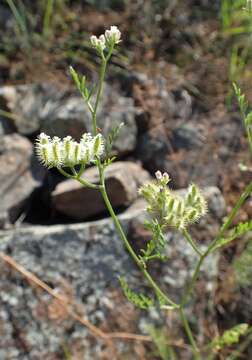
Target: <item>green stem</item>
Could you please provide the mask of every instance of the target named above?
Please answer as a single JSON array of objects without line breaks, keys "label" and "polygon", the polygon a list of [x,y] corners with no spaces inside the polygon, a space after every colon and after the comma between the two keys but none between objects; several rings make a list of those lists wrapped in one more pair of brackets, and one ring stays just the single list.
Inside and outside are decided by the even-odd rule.
[{"label": "green stem", "polygon": [[169,305],[173,308],[178,308],[178,305],[172,301],[169,297],[165,295],[159,287],[152,278],[151,276],[145,268],[142,261],[139,258],[136,254],[128,241],[126,236],[118,219],[114,211],[107,195],[103,176],[101,176],[102,183],[102,187],[100,189],[101,194],[103,198],[107,208],[113,220],[115,226],[124,244],[131,256],[134,260],[151,286],[155,291],[157,295],[158,296],[164,299],[167,303]]},{"label": "green stem", "polygon": [[101,96],[103,89],[105,76],[107,64],[107,60],[102,53],[102,61],[100,70],[99,83],[96,99],[92,114],[93,133],[93,135],[96,135],[97,133],[97,111]]},{"label": "green stem", "polygon": [[192,278],[186,291],[183,297],[182,298],[181,303],[181,307],[182,307],[187,303],[189,296],[190,296],[193,289],[197,280],[199,273],[200,270],[203,262],[206,257],[204,253],[200,258],[198,262],[195,270],[193,274]]},{"label": "green stem", "polygon": [[215,246],[218,241],[224,236],[224,234],[228,229],[231,225],[235,217],[240,209],[243,205],[246,200],[250,195],[252,191],[252,180],[241,195],[239,199],[234,207],[231,212],[216,238],[210,245],[206,251],[206,256],[210,253]]},{"label": "green stem", "polygon": [[45,13],[43,21],[43,37],[45,40],[48,36],[50,32],[50,24],[52,16],[53,8],[53,4],[54,0],[47,0],[46,6]]},{"label": "green stem", "polygon": [[199,256],[202,256],[202,253],[201,252],[195,243],[191,236],[185,228],[183,231],[183,234],[187,241],[194,250]]},{"label": "green stem", "polygon": [[73,179],[73,175],[70,174],[65,171],[60,167],[57,168],[60,173],[64,176],[68,178],[69,178]]},{"label": "green stem", "polygon": [[72,177],[75,179],[84,186],[90,188],[98,190],[100,190],[101,186],[99,185],[93,184],[88,181],[78,177],[77,175],[76,177]]},{"label": "green stem", "polygon": [[196,282],[202,265],[205,259],[211,252],[215,247],[218,242],[224,235],[224,234],[228,229],[229,228],[238,212],[252,191],[252,181],[251,181],[242,194],[234,207],[228,217],[226,221],[221,228],[220,232],[219,233],[215,239],[209,246],[206,251],[202,254],[199,260],[197,265],[190,283],[182,299],[181,304],[183,306],[185,305],[194,287]]},{"label": "green stem", "polygon": [[184,311],[182,307],[180,307],[179,310],[180,318],[187,335],[188,338],[192,347],[193,352],[195,360],[197,359],[198,360],[200,359],[200,355],[199,350],[194,339],[191,329],[184,313]]},{"label": "green stem", "polygon": [[58,167],[58,171],[64,176],[71,179],[74,179],[81,183],[83,186],[98,190],[100,189],[100,185],[93,184],[86,180],[80,178],[78,174],[76,175],[72,175],[63,170],[62,168]]}]

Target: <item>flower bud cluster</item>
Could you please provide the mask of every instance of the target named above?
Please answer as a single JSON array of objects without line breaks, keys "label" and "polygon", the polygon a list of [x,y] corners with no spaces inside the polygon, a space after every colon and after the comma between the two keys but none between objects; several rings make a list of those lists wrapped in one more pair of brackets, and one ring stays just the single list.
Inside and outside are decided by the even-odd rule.
[{"label": "flower bud cluster", "polygon": [[185,196],[183,197],[177,195],[172,191],[171,191],[167,185],[170,179],[167,173],[162,174],[158,171],[156,175],[157,180],[140,187],[140,194],[144,197],[148,204],[147,210],[153,218],[156,218],[162,226],[166,227],[170,226],[182,231],[189,225],[196,222],[198,220],[207,213],[207,204],[199,188],[194,183],[190,186]]},{"label": "flower bud cluster", "polygon": [[109,49],[120,42],[121,37],[121,33],[117,27],[115,26],[111,26],[110,29],[105,31],[105,34],[103,34],[98,37],[94,35],[93,34],[90,38],[91,45],[99,52],[103,52],[103,51],[106,47]]},{"label": "flower bud cluster", "polygon": [[106,47],[106,40],[104,35],[103,34],[98,37],[100,38],[96,37],[98,36],[92,35],[90,38],[91,45],[99,51],[103,51]]},{"label": "flower bud cluster", "polygon": [[100,157],[103,153],[104,149],[104,142],[101,134],[99,134],[94,137],[88,133],[84,133],[80,141],[81,142],[77,142],[70,137],[72,136],[68,136],[62,139],[55,137],[51,138],[51,137],[41,132],[36,141],[36,152],[40,160],[43,164],[49,168],[56,167],[73,167],[81,164],[85,165],[91,163],[96,157]]}]

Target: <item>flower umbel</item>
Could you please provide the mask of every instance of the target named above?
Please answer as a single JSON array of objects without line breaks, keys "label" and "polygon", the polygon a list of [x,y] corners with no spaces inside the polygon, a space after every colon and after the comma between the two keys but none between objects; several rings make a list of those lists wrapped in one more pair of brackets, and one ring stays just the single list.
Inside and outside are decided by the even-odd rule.
[{"label": "flower umbel", "polygon": [[42,164],[49,168],[56,167],[58,168],[63,167],[73,167],[77,165],[85,165],[93,162],[95,158],[99,157],[103,154],[104,148],[104,142],[103,138],[101,134],[97,134],[96,136],[92,137],[92,135],[88,133],[84,133],[80,141],[81,142],[77,142],[69,136],[65,137],[62,141],[60,138],[56,137],[51,138],[51,137],[43,133],[38,136],[36,143],[36,152]]},{"label": "flower umbel", "polygon": [[144,197],[148,204],[147,210],[152,217],[152,218],[157,219],[160,224],[164,227],[172,226],[181,231],[182,231],[189,225],[196,222],[198,220],[207,212],[207,204],[199,188],[194,183],[190,186],[185,197],[177,196],[167,185],[170,180],[169,175],[166,173],[162,174],[159,170],[155,173],[157,180],[140,187],[140,194]]},{"label": "flower umbel", "polygon": [[100,35],[98,39],[97,36],[93,35],[90,38],[91,45],[99,51],[101,51],[101,52],[105,49],[106,45],[105,44],[106,42],[105,37],[104,35]]}]

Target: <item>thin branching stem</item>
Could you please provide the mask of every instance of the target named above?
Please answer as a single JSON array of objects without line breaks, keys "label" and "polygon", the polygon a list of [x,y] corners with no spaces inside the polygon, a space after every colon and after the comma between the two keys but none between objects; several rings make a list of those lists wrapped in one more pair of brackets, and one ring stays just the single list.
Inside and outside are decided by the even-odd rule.
[{"label": "thin branching stem", "polygon": [[[196,267],[190,282],[185,292],[179,305],[172,301],[159,287],[146,269],[146,264],[135,252],[128,240],[117,216],[114,211],[107,194],[105,183],[105,179],[104,172],[105,168],[100,159],[97,159],[97,166],[99,171],[100,185],[91,185],[99,188],[100,191],[106,206],[113,221],[116,229],[130,255],[142,272],[144,276],[157,295],[157,297],[163,300],[173,309],[177,309],[179,312],[180,318],[189,341],[190,342],[195,360],[201,359],[200,352],[198,348],[188,321],[184,312],[184,307],[187,303],[190,296],[194,288],[202,265],[205,259],[214,249],[219,240],[221,239],[232,223],[233,220],[239,210],[247,198],[251,194],[252,188],[252,182],[250,183],[241,196],[225,222],[216,238],[208,247],[206,251],[202,253],[186,229],[183,232],[184,237],[199,257],[199,260]],[[113,48],[112,47],[106,57],[102,51],[101,53],[101,64],[100,68],[98,89],[95,101],[94,107],[90,110],[92,117],[93,134],[94,136],[98,133],[97,124],[97,111],[103,89],[107,63],[113,52]],[[81,180],[77,175],[77,181]]]},{"label": "thin branching stem", "polygon": [[224,235],[231,225],[235,217],[240,209],[243,205],[246,200],[250,195],[252,191],[252,180],[249,185],[246,188],[238,200],[236,204],[227,218],[220,231],[213,242],[211,243],[207,249],[201,256],[195,269],[193,276],[185,293],[183,297],[181,302],[181,306],[184,306],[187,302],[190,295],[194,287],[196,282],[202,265],[205,259],[212,251],[215,247],[218,242]]},{"label": "thin branching stem", "polygon": [[180,318],[187,335],[188,338],[192,347],[193,352],[195,360],[199,360],[200,359],[200,355],[199,350],[194,339],[192,332],[187,319],[185,315],[184,310],[181,306],[179,309]]},{"label": "thin branching stem", "polygon": [[80,175],[76,173],[74,169],[74,171],[75,175],[70,174],[66,172],[66,171],[59,167],[58,166],[58,171],[64,176],[68,178],[77,180],[80,183],[84,186],[90,188],[98,190],[100,189],[100,185],[93,184],[88,181],[83,179],[78,176]]},{"label": "thin branching stem", "polygon": [[[100,182],[100,191],[106,206],[111,216],[117,231],[121,238],[126,248],[130,254],[133,259],[141,270],[148,282],[154,290],[157,296],[165,300],[167,304],[173,308],[178,308],[178,305],[174,302],[166,295],[163,292],[156,283],[146,269],[145,265],[141,259],[137,255],[130,244],[119,221],[117,216],[114,211],[107,194],[105,183],[104,168],[99,159],[97,159],[97,166],[99,170]],[[106,69],[107,63],[110,58],[113,51],[113,46],[106,57],[106,59],[102,53],[102,59],[101,64],[99,81],[98,88],[93,112],[92,113],[93,131],[93,135],[96,135],[97,133],[96,115],[102,92]]]},{"label": "thin branching stem", "polygon": [[194,250],[199,256],[202,256],[202,253],[201,252],[194,241],[189,233],[185,228],[183,231],[183,234],[187,241]]},{"label": "thin branching stem", "polygon": [[100,100],[104,85],[104,82],[107,64],[107,60],[106,60],[103,55],[102,59],[100,71],[99,84],[96,99],[92,114],[93,130],[93,135],[95,136],[97,133],[97,111]]},{"label": "thin branching stem", "polygon": [[104,178],[102,181],[102,186],[100,189],[103,199],[109,212],[111,216],[115,226],[120,236],[123,241],[125,246],[133,259],[141,270],[148,282],[154,290],[158,297],[160,297],[166,301],[167,305],[171,305],[170,306],[175,309],[179,306],[174,302],[166,295],[163,292],[156,283],[146,269],[141,260],[137,255],[130,244],[114,211],[112,206],[107,195],[106,189],[105,187]]}]

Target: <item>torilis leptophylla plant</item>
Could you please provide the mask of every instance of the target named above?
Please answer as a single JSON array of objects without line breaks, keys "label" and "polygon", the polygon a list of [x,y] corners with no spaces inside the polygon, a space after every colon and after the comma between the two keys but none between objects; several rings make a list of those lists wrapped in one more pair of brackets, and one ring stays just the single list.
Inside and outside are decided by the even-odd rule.
[{"label": "torilis leptophylla plant", "polygon": [[[207,211],[207,205],[201,190],[194,184],[190,185],[184,197],[179,196],[167,187],[170,179],[167,173],[156,172],[154,181],[142,186],[139,191],[148,204],[149,221],[146,222],[146,227],[152,232],[152,238],[148,243],[146,249],[142,249],[140,255],[135,252],[128,240],[108,198],[105,182],[105,169],[116,159],[109,156],[113,141],[118,132],[120,127],[113,129],[106,140],[98,130],[96,122],[97,111],[101,98],[107,65],[116,47],[121,40],[121,34],[116,25],[112,27],[99,37],[91,36],[90,41],[101,60],[97,90],[95,94],[87,85],[85,76],[81,77],[74,69],[70,67],[72,77],[92,116],[92,134],[88,133],[83,134],[79,143],[68,136],[62,139],[55,137],[51,138],[42,132],[36,142],[36,151],[41,163],[49,168],[56,168],[67,178],[75,179],[85,186],[100,191],[106,206],[113,220],[116,229],[129,253],[142,272],[156,296],[156,303],[151,297],[136,293],[131,290],[125,280],[121,277],[120,282],[124,292],[128,299],[138,307],[145,309],[158,303],[161,308],[178,311],[183,326],[191,347],[194,359],[201,359],[201,353],[197,345],[188,321],[184,312],[184,308],[190,299],[202,265],[204,261],[209,254],[250,230],[252,226],[251,222],[241,224],[226,234],[234,218],[252,190],[252,181],[248,186],[225,221],[216,237],[206,250],[202,251],[192,238],[188,230],[188,226],[198,221]],[[183,295],[180,303],[175,303],[168,295],[164,293],[156,282],[152,278],[147,269],[149,260],[158,259],[165,260],[164,251],[166,243],[166,238],[164,234],[167,230],[172,228],[180,232],[198,256],[198,262],[190,282]],[[248,106],[239,89],[235,88],[250,143],[252,145],[251,124],[252,118],[251,113],[247,113]],[[98,169],[99,175],[99,184],[91,183],[84,178],[85,166],[93,163]]]}]

